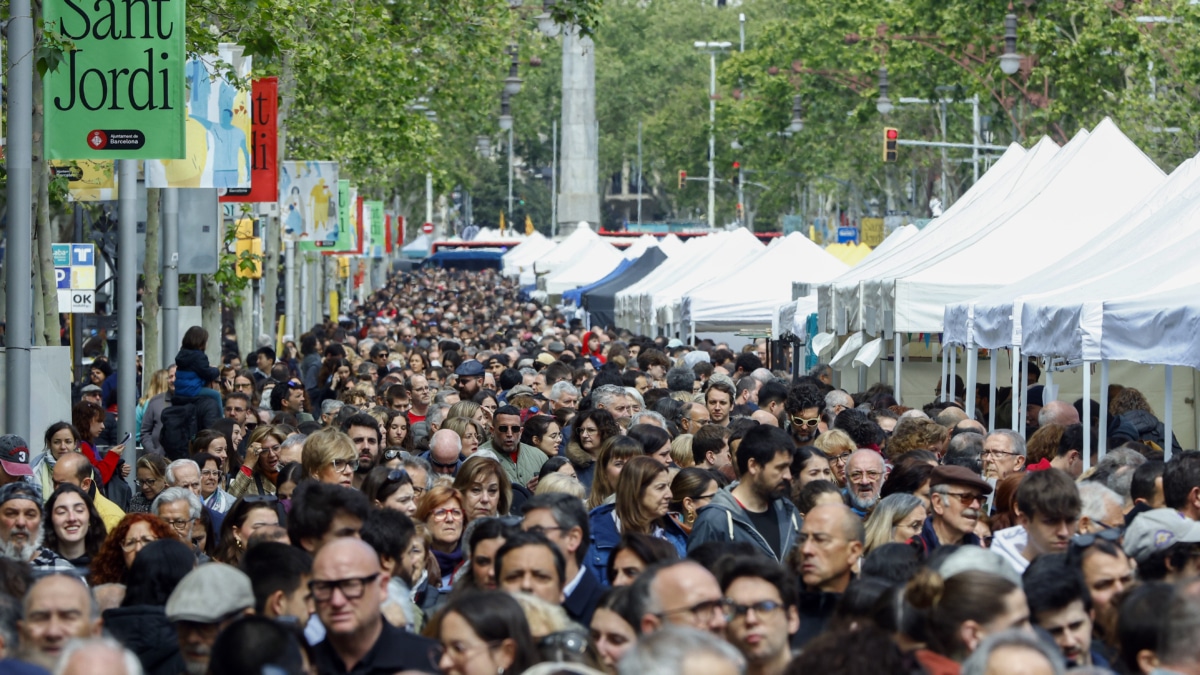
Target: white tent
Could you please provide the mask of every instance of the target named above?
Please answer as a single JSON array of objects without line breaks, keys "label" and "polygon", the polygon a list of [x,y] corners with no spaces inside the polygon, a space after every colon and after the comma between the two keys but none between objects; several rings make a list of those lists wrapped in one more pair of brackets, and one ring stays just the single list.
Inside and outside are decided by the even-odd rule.
[{"label": "white tent", "polygon": [[[941,216],[928,224],[903,247],[903,254],[894,249],[870,256],[830,283],[816,286],[821,330],[843,333],[862,329],[864,323],[863,300],[863,285],[872,278],[885,275],[890,268],[901,265],[912,256],[926,255],[944,245],[946,239],[960,229],[966,230],[972,222],[978,223],[981,218],[972,221],[969,217],[973,206],[982,201],[986,204],[999,201],[1002,195],[1011,191],[1015,183],[1044,166],[1058,151],[1057,145],[1044,138],[1028,152],[1016,145],[1011,146],[982,178]],[[991,196],[984,200],[984,195],[990,192]]]},{"label": "white tent", "polygon": [[664,286],[690,269],[724,241],[729,234],[725,232],[716,232],[706,236],[689,238],[686,242],[681,242],[676,252],[672,254],[652,272],[634,284],[617,293],[615,300],[615,311],[616,325],[629,329],[637,333],[648,334],[654,322],[648,311],[643,312],[641,302],[643,295],[656,288]]},{"label": "white tent", "polygon": [[587,222],[580,222],[576,228],[552,250],[539,257],[534,264],[534,269],[539,276],[551,275],[581,255],[589,251],[592,247],[605,246],[615,251],[616,249],[606,242],[588,226]]},{"label": "white tent", "polygon": [[645,234],[632,241],[634,242],[621,253],[626,260],[636,260],[642,256],[649,248],[658,247],[658,241],[651,235]]},{"label": "white tent", "polygon": [[[815,290],[819,283],[813,283],[808,294],[778,307],[772,323],[772,335],[781,335],[789,332],[803,339],[807,332],[805,325],[809,315],[818,311],[818,302]],[[905,244],[921,231],[914,224],[907,224],[894,231],[855,266],[867,265],[879,257],[886,255],[894,249]]]},{"label": "white tent", "polygon": [[[1114,224],[1091,239],[1087,251],[1081,251],[1025,278],[969,301],[946,305],[944,341],[957,344],[970,344],[991,349],[1022,344],[1022,305],[1046,295],[1089,286],[1097,279],[1117,274],[1127,283],[1131,280],[1127,265],[1176,247],[1187,232],[1178,223],[1194,222],[1200,211],[1200,162],[1193,158],[1180,165],[1165,182]],[[1132,275],[1139,280],[1146,275],[1139,272]],[[1069,353],[1078,353],[1078,341],[1074,341],[1075,348]],[[1051,333],[1059,329],[1046,327]]]},{"label": "white tent", "polygon": [[746,261],[739,267],[691,290],[682,299],[681,314],[684,324],[692,326],[692,331],[713,331],[731,327],[746,329],[765,329],[772,325],[772,315],[791,295],[793,282],[814,282],[827,281],[846,271],[848,266],[815,244],[802,233],[796,232],[775,241],[770,247]]},{"label": "white tent", "polygon": [[[551,273],[546,276],[545,291],[552,295],[558,295],[565,291],[594,282],[606,276],[616,268],[624,259],[622,252],[607,242],[600,240],[590,244],[569,260],[557,267],[557,271]],[[539,262],[538,269],[542,267]]]},{"label": "white tent", "polygon": [[673,233],[669,233],[660,239],[658,243],[661,250],[669,256],[675,255],[682,247],[684,243],[678,236]]},{"label": "white tent", "polygon": [[531,268],[534,262],[541,256],[554,249],[556,245],[553,241],[547,238],[539,232],[535,231],[516,246],[508,251],[503,257],[503,273],[507,276],[516,276],[527,269]]},{"label": "white tent", "polygon": [[718,249],[710,251],[709,255],[683,271],[668,284],[642,296],[642,311],[652,313],[652,330],[666,329],[668,334],[683,333],[682,319],[680,308],[684,295],[698,286],[707,282],[715,276],[740,267],[764,250],[763,244],[746,229],[739,228],[728,233]]},{"label": "white tent", "polygon": [[875,299],[880,312],[894,311],[894,330],[909,332],[942,330],[945,304],[967,300],[1036,271],[1087,244],[1094,232],[1104,229],[1166,180],[1163,172],[1107,118],[1071,151],[1065,148],[1038,181],[1007,202],[1005,212],[985,227],[941,251],[936,257],[906,267],[879,283],[880,293]]}]

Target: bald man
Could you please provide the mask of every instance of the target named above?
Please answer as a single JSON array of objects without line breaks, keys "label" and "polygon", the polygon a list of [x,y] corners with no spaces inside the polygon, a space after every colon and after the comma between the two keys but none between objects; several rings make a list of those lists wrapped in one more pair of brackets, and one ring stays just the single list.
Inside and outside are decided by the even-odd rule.
[{"label": "bald man", "polygon": [[1041,409],[1038,414],[1038,424],[1039,428],[1050,424],[1058,424],[1064,427],[1080,423],[1080,417],[1078,412],[1074,406],[1064,401],[1048,401]]},{"label": "bald man", "polygon": [[387,597],[388,575],[382,571],[376,551],[358,538],[341,538],[326,544],[315,556],[310,585],[318,616],[326,631],[326,639],[314,647],[314,660],[319,672],[360,673],[364,675],[383,675],[408,670],[437,673],[438,669],[430,658],[430,650],[438,643],[391,626],[382,616],[381,607]]},{"label": "bald man", "polygon": [[64,483],[75,485],[87,493],[109,532],[113,531],[126,514],[123,510],[97,490],[92,465],[85,455],[73,452],[63,455],[56,463],[52,473],[52,480],[55,488]]},{"label": "bald man", "polygon": [[631,594],[645,604],[640,609],[640,625],[636,627],[642,634],[653,633],[668,624],[681,625],[712,633],[723,639],[726,625],[723,596],[717,579],[708,569],[693,561],[686,560],[671,564],[650,568],[636,578]]},{"label": "bald man", "polygon": [[30,587],[25,597],[23,608],[23,618],[18,621],[21,659],[52,671],[56,666],[60,656],[70,640],[77,638],[91,638],[100,636],[102,622],[95,610],[90,592],[79,578],[62,574],[54,574],[40,579]]},{"label": "bald man", "polygon": [[63,654],[60,672],[64,675],[91,675],[97,673],[103,673],[107,675],[140,675],[142,671],[138,657],[132,652],[126,649],[118,642],[109,638],[93,638],[71,642]]},{"label": "bald man", "polygon": [[849,508],[841,504],[822,504],[811,509],[804,520],[797,543],[799,569],[792,570],[800,576],[804,589],[800,602],[801,627],[792,642],[793,648],[797,648],[822,631],[839,599],[853,578],[853,570],[863,551],[865,535],[862,520]]},{"label": "bald man", "polygon": [[454,431],[447,429],[440,429],[431,436],[430,443],[430,450],[421,456],[431,463],[434,473],[452,476],[456,475],[463,462],[461,437]]}]

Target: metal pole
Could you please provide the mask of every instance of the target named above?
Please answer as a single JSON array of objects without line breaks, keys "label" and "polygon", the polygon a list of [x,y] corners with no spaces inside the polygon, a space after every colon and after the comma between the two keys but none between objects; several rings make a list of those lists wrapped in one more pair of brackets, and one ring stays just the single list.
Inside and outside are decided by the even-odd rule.
[{"label": "metal pole", "polygon": [[978,182],[980,176],[979,163],[980,159],[979,148],[981,141],[981,118],[979,108],[979,98],[976,94],[972,99],[973,123],[973,144],[972,153],[973,175],[974,182]]},{"label": "metal pole", "polygon": [[710,128],[708,162],[708,225],[710,229],[715,227],[715,105],[716,83],[716,51],[710,51],[710,87],[709,116]]},{"label": "metal pole", "polygon": [[[1026,412],[1028,407],[1028,359],[1024,357],[1021,361],[1020,381],[1019,385],[1021,393],[1021,398],[1022,406],[1020,412],[1020,432],[1023,436],[1027,434],[1027,422],[1028,420]],[[1017,423],[1016,418],[1013,423]]]},{"label": "metal pole", "polygon": [[746,17],[744,13],[739,13],[739,18],[740,52],[744,52],[745,48],[745,29]]},{"label": "metal pole", "polygon": [[427,172],[425,178],[425,222],[429,223],[433,223],[433,189],[432,172]]},{"label": "metal pole", "polygon": [[558,155],[557,140],[557,120],[552,120],[552,161],[551,184],[551,233],[553,239],[557,234],[557,159]]},{"label": "metal pole", "polygon": [[[950,207],[948,192],[948,187],[946,174],[948,162],[949,162],[946,147],[941,149],[940,185],[942,194],[943,209]],[[945,101],[943,99],[940,103],[940,118],[942,142],[946,142],[947,138],[947,109]]]},{"label": "metal pole", "polygon": [[163,363],[170,364],[181,345],[179,330],[179,254],[178,231],[179,197],[178,188],[163,189],[163,261],[162,346]]},{"label": "metal pole", "polygon": [[1101,360],[1099,400],[1100,404],[1099,437],[1099,449],[1101,458],[1106,454],[1107,438],[1108,415],[1109,389],[1109,362],[1106,360]]},{"label": "metal pole", "polygon": [[513,227],[512,219],[513,215],[513,131],[511,127],[508,130],[508,145],[507,149],[508,161],[508,188],[507,199],[509,227]]},{"label": "metal pole", "polygon": [[1091,364],[1085,360],[1082,365],[1082,404],[1083,416],[1082,423],[1083,439],[1084,471],[1087,471],[1091,466],[1091,426],[1090,411],[1091,389]]},{"label": "metal pole", "polygon": [[5,267],[7,288],[6,381],[6,432],[16,434],[30,444],[30,409],[32,329],[32,270],[32,108],[33,25],[29,0],[11,0],[7,29],[9,78],[7,82],[8,120],[6,157],[8,218]]},{"label": "metal pole", "polygon": [[295,242],[287,239],[284,243],[285,253],[285,310],[286,332],[298,340],[297,325],[295,287]]},{"label": "metal pole", "polygon": [[896,332],[894,335],[894,396],[898,404],[901,400],[901,374],[902,352],[902,338],[900,333]]},{"label": "metal pole", "polygon": [[1014,345],[1010,353],[1012,372],[1012,382],[1011,401],[1012,413],[1011,422],[1012,430],[1020,432],[1019,416],[1020,408],[1020,402],[1022,398],[1023,388],[1019,387],[1020,367],[1021,356],[1020,349],[1020,345]]},{"label": "metal pole", "polygon": [[639,119],[637,133],[637,154],[638,152],[637,163],[638,167],[637,172],[637,223],[640,229],[642,222],[642,173],[643,169],[642,148],[642,121]]},{"label": "metal pole", "polygon": [[[78,381],[82,374],[82,317],[75,317],[73,313],[70,317],[72,356],[72,372],[74,381]],[[74,242],[83,242],[83,211],[79,202],[75,202],[73,211],[74,215]]]},{"label": "metal pole", "polygon": [[311,290],[309,280],[309,267],[306,255],[299,265],[300,271],[300,288],[304,291],[300,301],[301,323],[306,329],[315,323],[311,320]]},{"label": "metal pole", "polygon": [[965,406],[967,414],[970,419],[976,419],[976,391],[978,364],[978,349],[969,338],[966,347],[966,389]]},{"label": "metal pole", "polygon": [[995,430],[995,419],[997,403],[996,398],[997,368],[997,349],[989,350],[989,394],[988,429],[989,433]]},{"label": "metal pole", "polygon": [[1163,416],[1164,434],[1163,448],[1164,454],[1164,461],[1169,461],[1173,454],[1173,366],[1167,365],[1164,370],[1165,387],[1164,412]]},{"label": "metal pole", "polygon": [[138,272],[137,265],[137,160],[118,160],[119,183],[118,188],[119,213],[118,230],[118,385],[118,430],[121,436],[133,433],[135,425],[135,411],[137,399],[137,317],[136,313]]}]

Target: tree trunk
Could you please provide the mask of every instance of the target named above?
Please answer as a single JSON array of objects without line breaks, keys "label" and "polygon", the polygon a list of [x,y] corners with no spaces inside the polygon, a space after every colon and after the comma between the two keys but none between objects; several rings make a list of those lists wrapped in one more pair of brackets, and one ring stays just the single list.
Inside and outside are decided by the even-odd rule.
[{"label": "tree trunk", "polygon": [[[42,276],[43,265],[33,265],[32,289],[33,297],[32,304],[34,316],[33,321],[33,346],[46,346],[44,326],[45,318],[45,308],[41,298],[43,294],[42,285],[43,281]],[[57,301],[57,291],[55,291],[55,298]]]},{"label": "tree trunk", "polygon": [[201,308],[201,324],[207,331],[210,337],[206,351],[210,364],[215,364],[220,362],[222,338],[221,295],[222,289],[215,281],[212,275],[200,275],[202,287]]},{"label": "tree trunk", "polygon": [[143,368],[145,373],[153,373],[163,368],[163,356],[161,352],[161,343],[159,317],[160,308],[159,295],[161,284],[161,263],[159,253],[159,241],[161,229],[161,188],[147,188],[147,215],[145,241],[143,312]]}]

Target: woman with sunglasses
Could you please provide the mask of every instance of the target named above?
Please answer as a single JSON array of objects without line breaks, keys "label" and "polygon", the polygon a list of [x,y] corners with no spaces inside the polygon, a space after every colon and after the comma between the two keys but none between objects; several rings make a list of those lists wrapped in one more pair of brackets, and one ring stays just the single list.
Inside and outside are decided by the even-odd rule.
[{"label": "woman with sunglasses", "polygon": [[393,469],[383,466],[377,466],[369,472],[362,485],[362,490],[375,508],[396,510],[411,518],[415,516],[418,506],[411,477],[402,469]]},{"label": "woman with sunglasses", "polygon": [[672,497],[670,473],[666,466],[652,457],[642,456],[632,458],[622,470],[617,481],[615,503],[603,505],[592,510],[589,515],[591,542],[584,564],[600,579],[605,579],[610,555],[618,544],[623,533],[637,532],[663,539],[673,545],[681,558],[686,557],[688,534],[668,515]]},{"label": "woman with sunglasses", "polygon": [[[466,521],[465,508],[466,500],[460,492],[452,487],[436,484],[421,500],[415,518],[425,524],[431,535],[430,546],[438,564],[438,572],[440,579],[429,579],[429,591],[447,595],[451,590],[454,573],[464,560],[464,553],[460,547]],[[431,605],[428,601],[423,606]]]},{"label": "woman with sunglasses", "polygon": [[231,483],[228,492],[235,497],[247,495],[274,495],[280,467],[279,448],[287,437],[287,433],[278,427],[267,424],[261,424],[250,434],[246,444],[245,462]]},{"label": "woman with sunglasses", "polygon": [[337,484],[352,488],[354,475],[359,466],[358,452],[349,436],[338,429],[327,427],[308,436],[304,443],[302,454],[302,463],[306,477],[325,483]]},{"label": "woman with sunglasses", "polygon": [[274,495],[250,495],[237,500],[226,515],[222,523],[218,547],[213,557],[216,561],[240,567],[242,555],[248,540],[255,532],[264,527],[280,525],[278,502]]}]

